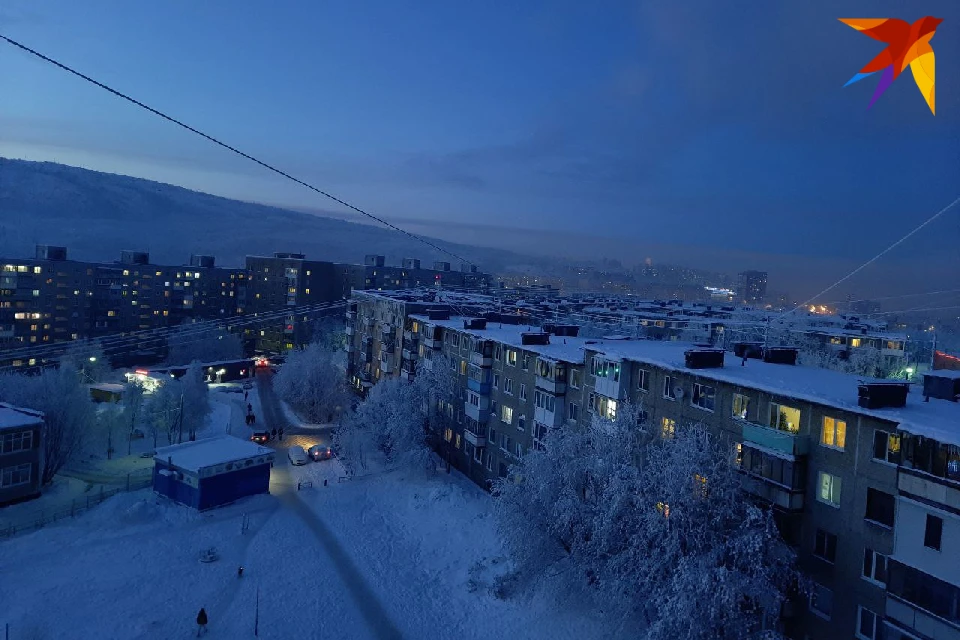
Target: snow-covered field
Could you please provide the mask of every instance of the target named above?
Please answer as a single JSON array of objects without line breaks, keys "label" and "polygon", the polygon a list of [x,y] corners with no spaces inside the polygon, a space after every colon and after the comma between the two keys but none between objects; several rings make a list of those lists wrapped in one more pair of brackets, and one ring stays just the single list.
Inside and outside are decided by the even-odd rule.
[{"label": "snow-covered field", "polygon": [[[487,496],[460,476],[441,474],[431,477],[392,472],[341,482],[342,470],[336,460],[292,468],[278,461],[269,495],[252,498],[202,515],[159,498],[148,490],[118,495],[84,515],[0,544],[0,625],[9,621],[12,640],[51,638],[187,638],[193,632],[195,615],[202,605],[210,615],[210,638],[252,637],[259,586],[259,638],[365,638],[386,637],[460,639],[503,637],[558,640],[612,637],[601,622],[537,596],[520,600],[498,600],[488,588],[503,563]],[[199,552],[215,545],[222,559],[209,565],[199,562]],[[250,514],[251,530],[241,534],[242,514]],[[313,480],[313,487],[297,491],[298,480]],[[246,568],[242,579],[235,574],[240,563]]]}]

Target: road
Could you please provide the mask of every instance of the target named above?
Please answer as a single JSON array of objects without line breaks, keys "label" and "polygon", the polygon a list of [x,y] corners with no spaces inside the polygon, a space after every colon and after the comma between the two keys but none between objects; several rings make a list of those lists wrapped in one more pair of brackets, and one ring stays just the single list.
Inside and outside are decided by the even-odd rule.
[{"label": "road", "polygon": [[[291,472],[292,468],[286,455],[277,455],[271,475],[270,493],[277,497],[281,504],[297,515],[313,533],[322,550],[326,554],[346,588],[348,594],[366,621],[373,637],[385,640],[402,640],[401,634],[386,612],[377,595],[356,567],[348,553],[318,514],[299,498]],[[285,432],[284,441],[273,440],[268,445],[280,452],[287,447],[298,444],[307,448],[315,444],[328,444],[331,440],[331,429],[317,430],[296,428],[291,426],[272,387],[272,374],[267,371],[258,374],[257,379],[260,405],[265,428],[270,430],[283,428]]]},{"label": "road", "polygon": [[324,429],[311,429],[303,428],[290,424],[281,406],[280,401],[273,389],[273,374],[268,370],[261,370],[257,375],[257,383],[263,422],[267,430],[284,428],[284,436],[282,441],[273,440],[267,445],[279,451],[285,451],[288,447],[296,445],[302,446],[305,450],[316,444],[327,445],[332,445],[332,428]]}]

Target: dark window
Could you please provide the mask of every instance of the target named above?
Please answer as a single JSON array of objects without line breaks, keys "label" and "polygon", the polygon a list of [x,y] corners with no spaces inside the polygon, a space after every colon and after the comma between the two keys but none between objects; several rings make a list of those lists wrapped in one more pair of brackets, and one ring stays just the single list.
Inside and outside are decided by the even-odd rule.
[{"label": "dark window", "polygon": [[939,517],[928,514],[926,517],[926,524],[924,538],[924,546],[939,551],[941,550],[941,544],[943,525],[943,519]]},{"label": "dark window", "polygon": [[867,495],[865,518],[867,519],[892,528],[894,524],[895,500],[893,495],[869,487]]},{"label": "dark window", "polygon": [[864,553],[863,572],[863,576],[868,579],[885,585],[887,581],[887,556],[878,553],[871,549],[866,548]]},{"label": "dark window", "polygon": [[879,460],[895,464],[899,464],[901,456],[900,454],[901,440],[899,435],[881,430],[875,430],[874,437],[874,447],[873,458]]},{"label": "dark window", "polygon": [[821,529],[817,529],[814,550],[814,555],[831,563],[834,563],[836,559],[837,536]]}]

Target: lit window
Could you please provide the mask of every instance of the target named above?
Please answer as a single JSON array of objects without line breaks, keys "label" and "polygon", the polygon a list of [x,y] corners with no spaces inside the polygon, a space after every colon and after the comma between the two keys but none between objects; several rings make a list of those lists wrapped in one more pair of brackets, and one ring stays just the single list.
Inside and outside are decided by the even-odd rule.
[{"label": "lit window", "polygon": [[901,439],[899,435],[895,433],[891,433],[877,429],[874,434],[874,446],[873,459],[894,464],[899,464],[901,457],[900,451],[901,443]]},{"label": "lit window", "polygon": [[824,472],[819,472],[818,479],[818,500],[839,508],[841,493],[841,478]]},{"label": "lit window", "polygon": [[732,413],[733,417],[743,420],[747,419],[749,404],[749,397],[741,394],[734,394],[733,403],[733,409]]},{"label": "lit window", "polygon": [[825,416],[823,422],[820,444],[826,446],[840,449],[844,449],[845,445],[846,425],[845,421]]},{"label": "lit window", "polygon": [[674,419],[663,417],[661,423],[661,437],[665,439],[672,438],[674,437],[676,428],[676,422]]},{"label": "lit window", "polygon": [[775,429],[792,433],[799,433],[800,427],[800,410],[771,402],[770,407],[769,426]]},{"label": "lit window", "polygon": [[512,424],[513,414],[513,408],[503,405],[501,407],[501,421],[508,424]]}]

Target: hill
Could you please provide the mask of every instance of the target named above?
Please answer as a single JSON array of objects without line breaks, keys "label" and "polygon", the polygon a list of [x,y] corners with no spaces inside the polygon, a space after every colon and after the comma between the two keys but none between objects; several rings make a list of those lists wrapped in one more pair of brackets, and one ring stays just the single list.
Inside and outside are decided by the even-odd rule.
[{"label": "hill", "polygon": [[[34,162],[0,158],[0,255],[9,257],[32,256],[35,243],[67,246],[71,259],[99,261],[117,260],[122,249],[149,250],[153,263],[184,264],[192,253],[216,255],[218,266],[241,266],[246,254],[270,255],[275,251],[297,251],[312,259],[361,263],[365,254],[385,254],[388,264],[397,264],[404,257],[420,258],[426,265],[435,260],[452,261],[450,257],[397,232],[385,228],[220,197],[171,185],[127,176],[100,172],[48,162]],[[452,243],[430,238],[431,242],[475,263],[483,270],[497,272],[512,264],[532,262],[529,257],[502,250]]]}]

